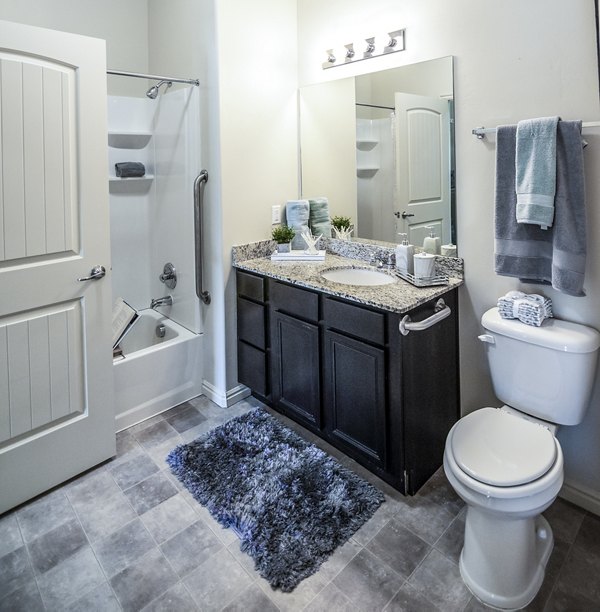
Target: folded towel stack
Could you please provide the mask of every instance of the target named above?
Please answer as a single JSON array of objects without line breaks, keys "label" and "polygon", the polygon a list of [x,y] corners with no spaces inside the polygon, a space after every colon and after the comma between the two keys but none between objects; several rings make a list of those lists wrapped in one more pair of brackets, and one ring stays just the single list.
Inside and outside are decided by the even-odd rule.
[{"label": "folded towel stack", "polygon": [[309,221],[310,225],[310,229],[314,236],[321,235],[327,238],[331,238],[331,227],[329,210],[328,199],[324,197],[323,197],[309,199],[310,209],[310,217]]},{"label": "folded towel stack", "polygon": [[307,246],[301,234],[303,230],[309,230],[310,205],[308,200],[288,200],[285,207],[286,224],[295,230],[296,234],[292,241],[292,250],[305,250]]},{"label": "folded towel stack", "polygon": [[115,164],[115,172],[117,177],[122,178],[137,178],[145,176],[145,167],[143,163],[139,162],[120,162]]},{"label": "folded towel stack", "polygon": [[534,326],[540,326],[546,318],[553,318],[552,303],[550,299],[537,294],[528,294],[518,291],[510,291],[504,296],[499,298],[497,304],[500,316],[507,319],[518,319],[522,322]]}]

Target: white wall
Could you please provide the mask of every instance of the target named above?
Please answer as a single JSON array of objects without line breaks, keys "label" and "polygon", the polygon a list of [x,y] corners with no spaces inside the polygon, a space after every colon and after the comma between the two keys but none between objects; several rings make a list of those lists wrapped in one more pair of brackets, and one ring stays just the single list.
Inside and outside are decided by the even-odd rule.
[{"label": "white wall", "polygon": [[[148,66],[148,29],[147,0],[101,0],[1,0],[0,5],[0,19],[84,35],[101,38],[107,41],[107,67],[111,69],[146,73]],[[139,96],[144,94],[145,88],[140,94],[140,82],[124,77],[108,76],[108,89],[110,94]]]},{"label": "white wall", "polygon": [[[476,338],[482,313],[508,290],[520,288],[533,293],[541,288],[494,275],[493,247],[494,138],[481,142],[469,134],[473,127],[513,123],[524,118],[559,114],[564,119],[600,120],[596,55],[594,4],[591,0],[535,0],[473,1],[435,2],[376,0],[366,3],[361,0],[299,0],[299,72],[301,85],[448,55],[455,55],[457,185],[459,254],[465,259],[466,283],[460,294],[460,343],[462,408],[465,413],[487,404],[498,405],[493,395],[483,351]],[[597,306],[600,295],[600,175],[595,171],[600,161],[600,129],[585,132],[590,145],[585,151],[589,232],[588,267],[586,273],[587,298],[572,298],[544,288],[543,292],[553,299],[557,316],[600,327],[600,311]],[[578,501],[600,509],[600,385],[597,385],[588,415],[580,426],[561,429],[559,436],[564,449],[568,484],[577,489]],[[391,29],[407,27],[407,51],[324,71],[320,70],[325,50],[336,44],[357,41],[387,27]]]}]

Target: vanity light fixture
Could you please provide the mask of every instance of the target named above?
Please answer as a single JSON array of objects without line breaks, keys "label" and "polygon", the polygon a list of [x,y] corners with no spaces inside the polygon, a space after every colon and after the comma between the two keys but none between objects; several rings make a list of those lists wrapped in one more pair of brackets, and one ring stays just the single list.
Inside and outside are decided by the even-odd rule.
[{"label": "vanity light fixture", "polygon": [[378,36],[365,38],[364,43],[360,43],[355,47],[354,43],[345,44],[338,52],[333,48],[326,51],[327,59],[321,66],[325,69],[379,56],[405,50],[405,29],[399,29],[388,33],[384,36]]}]

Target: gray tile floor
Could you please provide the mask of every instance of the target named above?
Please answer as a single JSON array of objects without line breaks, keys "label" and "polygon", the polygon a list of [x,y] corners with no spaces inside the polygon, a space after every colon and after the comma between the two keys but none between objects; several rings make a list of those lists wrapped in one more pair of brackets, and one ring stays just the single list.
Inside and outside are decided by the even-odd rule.
[{"label": "gray tile floor", "polygon": [[[237,537],[229,530],[224,530],[171,476],[163,460],[171,448],[259,405],[253,398],[222,410],[202,396],[118,434],[118,457],[0,518],[0,611],[104,611],[135,610],[181,612],[192,610],[209,610],[410,611],[474,611],[488,609],[474,599],[461,581],[457,563],[462,543],[465,509],[440,470],[415,497],[403,497],[346,457],[308,433],[303,433],[384,491],[387,500],[374,516],[312,576],[303,582],[290,595],[275,591],[254,571],[251,559],[240,551]],[[600,519],[560,499],[546,513],[557,540],[542,589],[528,610],[560,611],[600,611]]]}]

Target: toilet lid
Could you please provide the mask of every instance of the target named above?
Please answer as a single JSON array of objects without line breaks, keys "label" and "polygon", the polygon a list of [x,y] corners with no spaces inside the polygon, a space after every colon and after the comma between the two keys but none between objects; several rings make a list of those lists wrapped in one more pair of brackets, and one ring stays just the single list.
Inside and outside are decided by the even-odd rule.
[{"label": "toilet lid", "polygon": [[531,482],[546,473],[554,463],[556,456],[556,448],[554,436],[547,428],[496,408],[483,408],[472,413],[461,419],[454,428],[451,444],[453,455],[459,467],[471,477],[481,482],[496,486],[514,486]]}]

